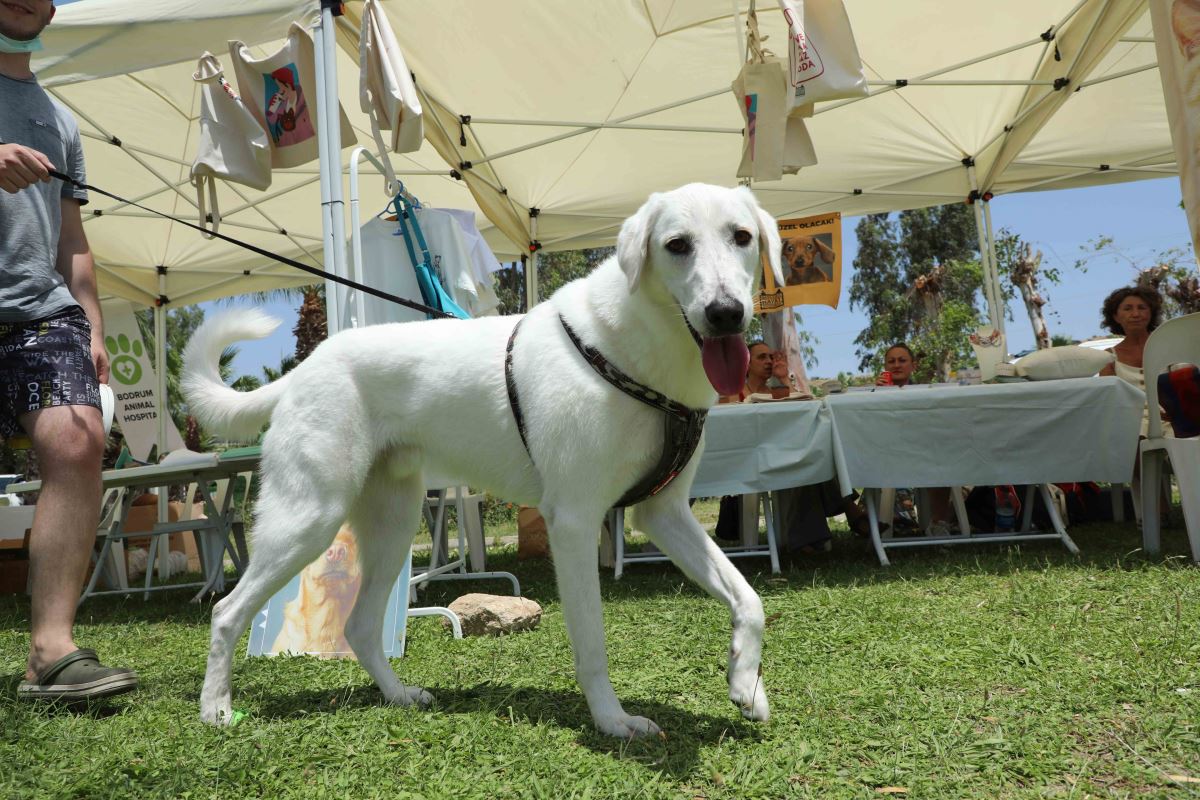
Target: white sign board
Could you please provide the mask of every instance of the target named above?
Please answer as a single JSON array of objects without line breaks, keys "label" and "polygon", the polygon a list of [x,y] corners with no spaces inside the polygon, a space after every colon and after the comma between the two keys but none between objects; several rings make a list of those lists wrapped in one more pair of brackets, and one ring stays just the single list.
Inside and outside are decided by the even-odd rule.
[{"label": "white sign board", "polygon": [[[120,427],[132,456],[139,460],[147,460],[157,440],[158,410],[166,405],[160,404],[157,395],[157,377],[136,321],[132,303],[106,303],[104,310],[105,342],[110,361],[110,384],[116,399],[115,421]],[[172,420],[168,417],[166,421],[166,443],[161,455],[184,447],[182,439]]]}]

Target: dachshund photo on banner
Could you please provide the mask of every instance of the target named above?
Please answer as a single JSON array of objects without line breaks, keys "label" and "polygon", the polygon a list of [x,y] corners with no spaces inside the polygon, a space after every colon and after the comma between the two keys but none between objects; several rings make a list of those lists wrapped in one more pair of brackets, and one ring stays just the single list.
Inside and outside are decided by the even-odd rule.
[{"label": "dachshund photo on banner", "polygon": [[755,313],[766,313],[797,305],[826,305],[836,308],[840,297],[841,279],[841,219],[840,212],[810,217],[777,220],[777,224],[781,239],[781,262],[784,284],[778,287],[769,271],[764,275],[763,287],[755,305]]}]

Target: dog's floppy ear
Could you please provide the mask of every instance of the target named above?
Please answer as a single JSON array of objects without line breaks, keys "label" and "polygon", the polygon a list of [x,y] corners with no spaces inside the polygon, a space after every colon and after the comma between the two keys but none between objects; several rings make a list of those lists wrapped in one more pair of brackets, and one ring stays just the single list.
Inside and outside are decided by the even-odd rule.
[{"label": "dog's floppy ear", "polygon": [[655,193],[641,206],[637,212],[623,223],[617,238],[616,254],[619,266],[626,276],[630,294],[637,290],[648,254],[649,238],[660,209],[660,194]]},{"label": "dog's floppy ear", "polygon": [[836,256],[832,248],[818,238],[814,236],[813,241],[818,250],[821,255],[822,259],[832,266],[836,260]]},{"label": "dog's floppy ear", "polygon": [[766,253],[776,286],[783,286],[785,282],[781,266],[781,255],[782,243],[776,220],[767,212],[761,208],[750,189],[742,186],[739,190],[754,214],[757,222],[760,253]]}]

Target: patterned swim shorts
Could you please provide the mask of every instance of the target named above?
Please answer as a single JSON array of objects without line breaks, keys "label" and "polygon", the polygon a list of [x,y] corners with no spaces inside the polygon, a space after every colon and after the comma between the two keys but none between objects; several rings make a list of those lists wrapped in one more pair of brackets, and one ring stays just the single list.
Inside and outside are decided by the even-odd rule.
[{"label": "patterned swim shorts", "polygon": [[53,406],[86,405],[101,408],[99,387],[91,354],[91,326],[81,308],[74,306],[44,319],[24,322],[0,322],[0,386],[4,387],[0,400],[0,438],[7,439],[22,431],[19,417],[29,412]]}]

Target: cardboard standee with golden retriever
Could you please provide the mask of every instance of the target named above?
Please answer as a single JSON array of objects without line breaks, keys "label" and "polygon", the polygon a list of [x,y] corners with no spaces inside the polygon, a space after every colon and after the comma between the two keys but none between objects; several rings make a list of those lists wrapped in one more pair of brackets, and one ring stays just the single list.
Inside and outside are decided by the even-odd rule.
[{"label": "cardboard standee with golden retriever", "polygon": [[755,302],[755,313],[767,313],[798,305],[826,305],[836,308],[839,301],[841,285],[841,213],[833,213],[809,217],[778,220],[777,225],[781,240],[781,262],[785,284],[777,285],[769,269],[765,271],[761,292]]},{"label": "cardboard standee with golden retriever", "polygon": [[[309,655],[324,658],[356,658],[345,636],[345,626],[358,595],[362,577],[356,540],[350,526],[343,525],[326,551],[302,570],[297,576],[267,602],[254,621],[248,646],[248,655]],[[407,561],[400,579],[394,587],[386,608],[382,645],[388,658],[403,656],[410,567]]]}]

